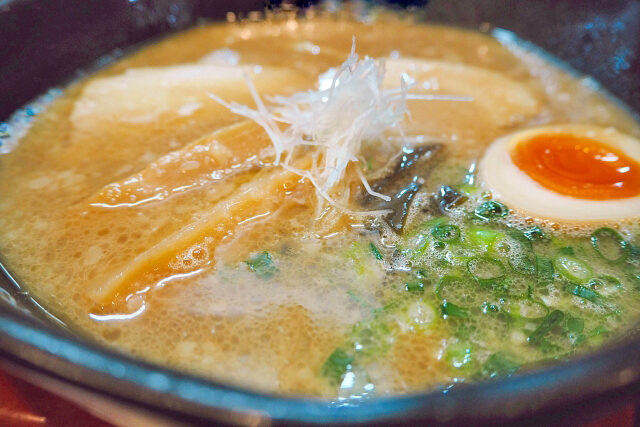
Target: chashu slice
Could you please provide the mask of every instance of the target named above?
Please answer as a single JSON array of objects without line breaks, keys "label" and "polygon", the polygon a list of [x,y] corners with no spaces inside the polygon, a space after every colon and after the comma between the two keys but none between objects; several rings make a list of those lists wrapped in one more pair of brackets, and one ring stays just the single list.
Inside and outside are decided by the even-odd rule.
[{"label": "chashu slice", "polygon": [[[186,277],[212,265],[214,252],[217,246],[253,222],[266,219],[289,208],[293,210],[301,207],[314,206],[315,192],[310,182],[287,170],[277,167],[262,170],[253,180],[240,187],[235,195],[218,203],[198,221],[185,227],[138,255],[121,271],[114,276],[100,284],[91,296],[104,309],[118,306],[128,295],[171,277],[179,278]],[[312,160],[306,159],[298,163],[297,167],[308,168]]]},{"label": "chashu slice", "polygon": [[397,87],[403,74],[413,85],[409,90],[409,94],[430,95],[450,95],[456,97],[468,97],[468,100],[411,100],[407,102],[411,117],[403,123],[404,129],[408,134],[415,133],[450,139],[476,139],[490,141],[504,130],[538,114],[542,107],[539,94],[529,87],[495,71],[479,67],[443,61],[405,58],[386,60],[385,86]]},{"label": "chashu slice", "polygon": [[254,122],[249,120],[228,126],[196,140],[179,150],[174,151],[156,160],[140,171],[116,182],[110,183],[101,189],[88,200],[91,205],[105,207],[134,206],[150,201],[163,199],[173,194],[215,182],[258,165],[272,154],[271,141],[264,129]]},{"label": "chashu slice", "polygon": [[208,94],[213,93],[226,100],[247,103],[253,101],[246,83],[245,76],[250,78],[260,93],[286,93],[289,88],[298,88],[306,79],[296,71],[283,68],[222,65],[212,64],[187,64],[163,67],[151,67],[130,69],[119,75],[91,80],[83,89],[81,96],[76,100],[71,116],[71,120],[75,131],[91,131],[106,126],[120,123],[131,124],[143,124],[152,122],[160,118],[185,117],[202,108],[213,108],[223,113],[227,109],[219,105],[209,98]]},{"label": "chashu slice", "polygon": [[[133,172],[142,169],[150,162],[166,154],[222,127],[238,122],[243,119],[209,97],[213,93],[228,102],[236,102],[253,107],[254,102],[245,78],[246,73],[261,96],[276,95],[285,95],[309,88],[312,83],[311,77],[299,71],[284,68],[203,64],[182,65],[131,69],[119,75],[89,80],[82,89],[73,106],[68,144],[64,148],[68,153],[68,159],[86,159],[98,171],[113,171],[127,165]],[[104,152],[105,156],[96,159],[94,152]]]}]

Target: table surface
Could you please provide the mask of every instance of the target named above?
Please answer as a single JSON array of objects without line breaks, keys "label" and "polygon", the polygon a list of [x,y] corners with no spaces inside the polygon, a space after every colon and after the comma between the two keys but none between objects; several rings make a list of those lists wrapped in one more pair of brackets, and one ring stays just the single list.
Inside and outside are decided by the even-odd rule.
[{"label": "table surface", "polygon": [[[22,427],[43,426],[56,426],[111,427],[111,425],[95,417],[77,405],[67,400],[20,379],[10,375],[0,370],[0,426]],[[630,427],[636,425],[636,421],[640,421],[635,404],[630,404],[612,413],[588,423],[586,427],[603,427],[607,426]]]},{"label": "table surface", "polygon": [[0,426],[24,427],[41,426],[65,426],[110,427],[111,425],[93,416],[78,406],[64,399],[22,380],[0,371]]}]

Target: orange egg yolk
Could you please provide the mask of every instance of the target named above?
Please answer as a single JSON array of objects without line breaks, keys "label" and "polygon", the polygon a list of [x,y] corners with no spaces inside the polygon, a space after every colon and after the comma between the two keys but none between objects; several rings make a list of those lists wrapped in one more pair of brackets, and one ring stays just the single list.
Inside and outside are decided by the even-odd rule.
[{"label": "orange egg yolk", "polygon": [[619,150],[590,138],[556,133],[539,135],[517,144],[510,152],[512,160],[517,167],[542,186],[557,193],[582,199],[599,200],[606,200],[627,198],[640,195],[640,163]]}]

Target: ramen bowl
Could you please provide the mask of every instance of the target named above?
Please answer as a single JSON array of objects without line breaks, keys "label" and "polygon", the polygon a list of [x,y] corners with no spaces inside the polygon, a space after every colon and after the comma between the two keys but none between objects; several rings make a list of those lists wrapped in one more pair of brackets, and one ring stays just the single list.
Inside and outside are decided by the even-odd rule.
[{"label": "ramen bowl", "polygon": [[[502,379],[456,386],[451,389],[391,397],[330,401],[261,393],[208,380],[148,363],[103,347],[70,332],[3,268],[0,295],[0,365],[5,369],[82,404],[106,419],[123,425],[132,422],[202,424],[214,422],[247,425],[294,424],[477,424],[577,422],[632,400],[640,387],[640,337],[634,330],[591,353]],[[12,0],[0,4],[0,30],[5,49],[0,70],[0,117],[4,118],[49,88],[71,81],[79,70],[91,70],[135,47],[206,20],[221,20],[264,8],[262,2],[208,2],[203,0],[121,1],[97,4],[65,0],[54,5],[39,1]],[[440,1],[420,2],[408,10],[420,20],[503,34],[513,34],[540,47],[572,69],[591,76],[635,112],[640,112],[640,26],[640,5],[632,2],[483,1]]]}]

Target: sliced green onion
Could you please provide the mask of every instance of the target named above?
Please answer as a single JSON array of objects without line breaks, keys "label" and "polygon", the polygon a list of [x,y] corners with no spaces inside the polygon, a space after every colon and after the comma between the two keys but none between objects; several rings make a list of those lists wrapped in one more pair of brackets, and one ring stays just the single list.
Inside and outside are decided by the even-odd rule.
[{"label": "sliced green onion", "polygon": [[531,241],[524,232],[514,228],[509,228],[507,231],[507,235],[517,242],[523,250],[532,250],[532,245]]},{"label": "sliced green onion", "polygon": [[354,359],[351,355],[347,354],[343,349],[337,348],[339,349],[334,350],[321,367],[321,374],[329,380],[334,385],[339,385],[343,377],[350,367]]},{"label": "sliced green onion", "polygon": [[478,187],[475,186],[470,184],[463,184],[459,186],[458,185],[459,190],[463,192],[468,195],[470,195],[478,191]]},{"label": "sliced green onion", "polygon": [[544,234],[542,230],[537,226],[534,226],[524,231],[524,234],[526,238],[532,241],[540,240],[544,238]]},{"label": "sliced green onion", "polygon": [[498,377],[509,376],[515,373],[520,368],[519,364],[513,361],[511,357],[501,352],[497,352],[489,356],[482,368],[482,374],[487,377],[491,378]]},{"label": "sliced green onion", "polygon": [[437,283],[435,289],[436,294],[440,299],[446,300],[446,293],[448,292],[448,288],[464,288],[465,286],[464,282],[462,278],[457,276],[451,276],[447,275],[442,277]]},{"label": "sliced green onion", "polygon": [[485,303],[482,308],[482,313],[485,314],[497,313],[500,312],[500,308],[499,306],[495,304]]},{"label": "sliced green onion", "polygon": [[391,345],[391,331],[384,319],[379,318],[364,322],[357,322],[352,329],[351,336],[351,344],[358,355],[369,356],[380,354],[388,350]]},{"label": "sliced green onion", "polygon": [[405,289],[407,292],[414,293],[423,293],[424,291],[424,285],[425,284],[420,281],[416,280],[414,281],[406,282],[405,285]]},{"label": "sliced green onion", "polygon": [[420,269],[416,270],[415,274],[417,278],[423,280],[423,279],[427,279],[429,277],[428,272],[424,269]]},{"label": "sliced green onion", "polygon": [[471,259],[467,263],[467,268],[472,277],[482,284],[487,284],[502,278],[504,277],[506,273],[503,265],[498,259],[487,257],[479,257]]},{"label": "sliced green onion", "polygon": [[528,341],[534,344],[538,344],[543,342],[545,335],[549,332],[564,319],[564,313],[559,310],[554,310],[545,317],[541,323],[536,329],[528,338]]},{"label": "sliced green onion", "polygon": [[628,274],[628,276],[629,278],[633,284],[633,285],[636,290],[640,290],[640,273],[634,272],[632,272]]},{"label": "sliced green onion", "polygon": [[370,242],[369,247],[369,248],[371,252],[377,260],[383,260],[383,256],[379,249],[377,247],[373,242]]},{"label": "sliced green onion", "polygon": [[429,247],[429,240],[425,234],[420,233],[407,238],[407,247],[403,249],[403,252],[409,255],[411,259],[416,259],[420,258]]},{"label": "sliced green onion", "polygon": [[565,246],[567,247],[562,247],[558,249],[558,253],[562,255],[567,255],[574,256],[575,254],[575,252],[573,248],[569,246]]},{"label": "sliced green onion", "polygon": [[467,280],[461,277],[448,275],[443,277],[437,282],[435,290],[436,294],[441,300],[445,300],[463,308],[468,308],[473,306],[480,307],[485,300],[485,293],[475,285],[475,281]]},{"label": "sliced green onion", "polygon": [[451,224],[441,224],[435,226],[432,231],[432,236],[441,241],[448,242],[455,241],[459,239],[460,235],[460,230],[458,226]]},{"label": "sliced green onion", "polygon": [[620,280],[613,276],[609,275],[603,275],[598,278],[604,282],[604,287],[607,288],[621,288],[622,284]]},{"label": "sliced green onion", "polygon": [[388,313],[394,310],[401,305],[401,301],[397,300],[394,300],[387,304],[382,307],[372,310],[375,317],[380,317],[387,313]]},{"label": "sliced green onion", "polygon": [[628,244],[617,231],[607,227],[603,227],[594,231],[591,236],[591,243],[596,252],[604,259],[612,263],[618,263],[623,261],[627,258],[630,251],[630,248]]},{"label": "sliced green onion", "polygon": [[364,275],[367,271],[367,267],[364,261],[367,256],[367,249],[362,243],[358,241],[353,241],[343,252],[346,259],[351,260],[355,272],[360,276]]},{"label": "sliced green onion", "polygon": [[549,309],[543,302],[530,298],[523,298],[525,299],[512,300],[504,306],[504,311],[515,318],[529,319],[532,320],[544,318],[549,313]]},{"label": "sliced green onion", "polygon": [[540,256],[536,256],[536,269],[538,282],[547,285],[553,282],[554,276],[554,267],[553,262],[551,259]]},{"label": "sliced green onion", "polygon": [[424,331],[431,326],[437,316],[435,308],[425,300],[421,298],[416,298],[407,304],[399,311],[394,314],[393,319],[402,331],[414,331],[412,332]]},{"label": "sliced green onion", "polygon": [[449,345],[445,353],[445,358],[454,368],[459,369],[468,368],[473,360],[473,354],[472,347],[464,343],[459,342]]},{"label": "sliced green onion", "polygon": [[478,206],[474,211],[475,216],[480,219],[487,220],[496,218],[505,217],[509,212],[508,208],[503,204],[499,202],[495,201],[487,201]]},{"label": "sliced green onion", "polygon": [[441,217],[439,217],[433,218],[429,220],[422,224],[421,228],[424,230],[428,230],[432,228],[442,224],[446,224],[449,220],[449,218],[445,216]]},{"label": "sliced green onion", "polygon": [[573,282],[580,283],[584,283],[592,277],[593,273],[590,267],[585,263],[571,256],[563,255],[554,259],[554,266],[556,270],[566,278]]},{"label": "sliced green onion", "polygon": [[521,253],[516,256],[510,257],[508,263],[516,272],[527,275],[532,275],[536,274],[537,267],[536,262],[532,255]]},{"label": "sliced green onion", "polygon": [[521,274],[534,275],[536,270],[535,257],[531,241],[526,237],[524,233],[516,229],[511,228],[506,231],[507,236],[503,235],[493,246],[493,250],[503,256],[507,256],[509,265],[516,271]]},{"label": "sliced green onion", "polygon": [[616,277],[609,275],[602,275],[598,277],[590,279],[585,285],[588,288],[592,290],[602,292],[605,296],[613,293],[622,288],[622,283]]},{"label": "sliced green onion", "polygon": [[605,304],[604,303],[602,296],[597,292],[584,286],[578,285],[568,287],[571,294],[587,300],[599,305]]},{"label": "sliced green onion", "polygon": [[584,320],[578,317],[571,316],[567,313],[565,320],[565,324],[568,331],[572,334],[576,335],[582,333],[584,329]]},{"label": "sliced green onion", "polygon": [[590,336],[594,336],[605,335],[609,333],[609,330],[605,328],[607,327],[601,326],[597,326],[590,334]]},{"label": "sliced green onion", "polygon": [[476,246],[483,246],[487,247],[493,244],[499,237],[504,236],[504,234],[500,232],[482,227],[469,227],[468,231],[466,236],[470,243]]},{"label": "sliced green onion", "polygon": [[441,310],[442,314],[445,319],[450,316],[452,317],[465,318],[469,318],[469,311],[464,308],[456,305],[445,300],[441,306]]},{"label": "sliced green onion", "polygon": [[530,279],[517,276],[509,276],[505,278],[505,280],[501,282],[504,286],[503,289],[506,295],[524,298],[529,296],[529,289]]},{"label": "sliced green onion", "polygon": [[244,261],[245,264],[261,278],[268,279],[272,277],[278,270],[272,259],[270,254],[266,250],[253,256],[249,259]]}]

